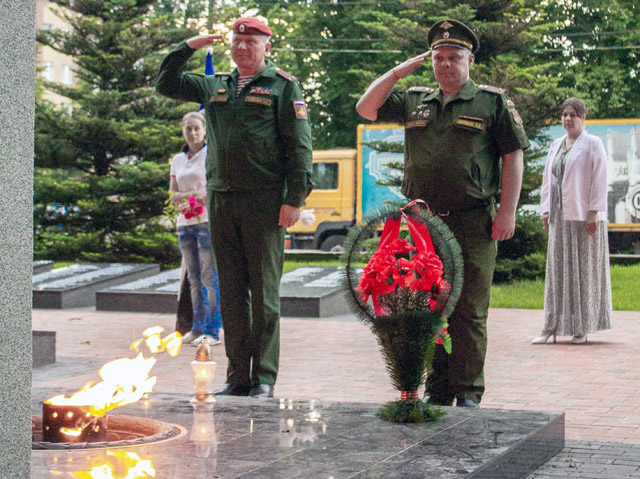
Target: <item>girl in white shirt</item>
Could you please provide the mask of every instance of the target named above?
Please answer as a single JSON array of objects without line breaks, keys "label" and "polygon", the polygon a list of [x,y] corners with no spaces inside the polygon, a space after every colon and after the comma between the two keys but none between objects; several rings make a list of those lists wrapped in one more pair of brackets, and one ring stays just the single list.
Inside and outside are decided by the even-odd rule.
[{"label": "girl in white shirt", "polygon": [[211,345],[220,344],[219,331],[222,325],[219,303],[220,302],[218,280],[208,223],[208,213],[206,207],[206,188],[205,163],[207,148],[204,141],[205,133],[205,119],[199,112],[190,112],[183,117],[182,132],[187,143],[181,152],[172,159],[170,179],[171,202],[181,207],[177,222],[177,231],[184,263],[186,267],[194,313],[192,330],[183,336],[183,343],[189,342],[196,347],[203,339]]}]

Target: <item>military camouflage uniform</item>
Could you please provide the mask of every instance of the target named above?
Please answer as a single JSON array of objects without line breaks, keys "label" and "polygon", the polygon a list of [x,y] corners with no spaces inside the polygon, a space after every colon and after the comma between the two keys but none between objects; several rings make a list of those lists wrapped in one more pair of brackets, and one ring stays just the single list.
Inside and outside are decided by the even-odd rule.
[{"label": "military camouflage uniform", "polygon": [[484,377],[483,372],[487,341],[486,324],[491,286],[497,250],[496,242],[491,239],[492,223],[496,213],[494,196],[498,191],[501,178],[501,156],[529,146],[520,117],[513,104],[499,88],[474,84],[470,79],[457,94],[446,103],[440,90],[426,87],[414,87],[405,92],[394,91],[378,111],[378,120],[399,122],[405,125],[405,173],[402,190],[408,199],[424,199],[432,210],[439,214],[455,235],[462,249],[464,264],[464,284],[462,294],[454,312],[448,320],[453,349],[451,355],[447,355],[442,346],[438,346],[427,381],[427,393],[437,402],[450,404],[454,397],[480,402],[484,389]]},{"label": "military camouflage uniform", "polygon": [[238,71],[210,76],[180,73],[195,50],[182,43],[166,57],[162,65],[157,86],[159,92],[168,97],[205,104],[208,149],[207,166],[207,195],[213,243],[220,280],[221,307],[228,360],[227,382],[233,386],[275,385],[279,360],[279,325],[280,305],[279,288],[284,257],[284,228],[278,226],[281,204],[300,207],[311,190],[312,154],[310,123],[300,87],[293,77],[267,60],[265,68],[253,77],[237,98]]}]

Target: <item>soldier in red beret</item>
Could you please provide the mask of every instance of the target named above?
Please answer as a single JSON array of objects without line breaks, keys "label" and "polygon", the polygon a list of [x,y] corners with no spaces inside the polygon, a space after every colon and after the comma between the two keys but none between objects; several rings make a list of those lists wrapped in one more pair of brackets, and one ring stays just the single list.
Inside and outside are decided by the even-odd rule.
[{"label": "soldier in red beret", "polygon": [[225,346],[228,362],[226,384],[215,394],[272,398],[278,371],[279,351],[280,282],[284,257],[284,230],[295,224],[300,217],[300,209],[311,190],[312,157],[311,130],[304,97],[295,77],[278,68],[266,58],[271,48],[269,27],[257,18],[243,17],[234,21],[231,55],[237,67],[233,72],[206,76],[181,72],[194,51],[221,39],[221,35],[200,35],[183,42],[166,57],[161,67],[157,83],[158,92],[168,97],[205,105],[208,148],[206,163],[207,195],[211,234],[218,267]]}]

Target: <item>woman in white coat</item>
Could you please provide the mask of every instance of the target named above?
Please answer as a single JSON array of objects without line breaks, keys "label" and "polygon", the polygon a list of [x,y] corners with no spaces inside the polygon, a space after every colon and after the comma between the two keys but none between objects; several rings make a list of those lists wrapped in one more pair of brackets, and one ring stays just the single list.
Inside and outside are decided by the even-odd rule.
[{"label": "woman in white coat", "polygon": [[573,344],[584,344],[587,340],[587,335],[597,331],[611,328],[612,309],[607,228],[607,183],[606,152],[600,138],[589,134],[583,129],[586,116],[586,106],[581,100],[571,97],[564,101],[561,111],[562,124],[567,134],[553,142],[548,154],[542,184],[542,217],[544,228],[549,235],[546,273],[543,332],[541,336],[534,339],[532,344],[545,344],[552,336],[555,343],[556,335],[571,335]]}]

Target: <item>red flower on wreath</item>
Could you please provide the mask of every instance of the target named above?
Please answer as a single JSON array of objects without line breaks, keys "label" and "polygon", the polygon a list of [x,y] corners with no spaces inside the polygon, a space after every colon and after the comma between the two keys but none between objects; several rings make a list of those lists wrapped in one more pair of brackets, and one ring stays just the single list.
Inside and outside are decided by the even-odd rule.
[{"label": "red flower on wreath", "polygon": [[[448,284],[443,278],[443,265],[435,251],[425,224],[418,219],[406,217],[417,246],[413,245],[406,240],[398,237],[401,219],[387,219],[378,248],[365,267],[361,276],[358,289],[362,293],[365,304],[371,297],[376,315],[387,314],[377,298],[393,293],[399,288],[409,288],[415,291],[425,291],[431,293],[429,304],[432,310],[436,310],[438,295],[444,288],[448,288]],[[410,259],[400,255],[412,254]]]}]

